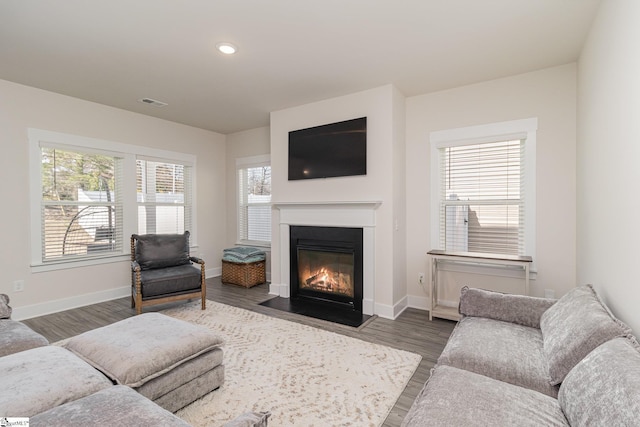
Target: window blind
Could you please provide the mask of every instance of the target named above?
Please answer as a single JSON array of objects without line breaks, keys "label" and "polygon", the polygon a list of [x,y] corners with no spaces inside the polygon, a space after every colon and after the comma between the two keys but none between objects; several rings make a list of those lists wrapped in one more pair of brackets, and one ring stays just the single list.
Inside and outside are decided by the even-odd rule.
[{"label": "window blind", "polygon": [[259,244],[269,244],[271,241],[271,167],[267,165],[262,165],[258,166],[246,166],[238,168],[238,236],[240,242]]},{"label": "window blind", "polygon": [[138,158],[136,162],[136,177],[138,212],[138,234],[145,234],[155,233],[160,234],[182,233],[186,230],[191,231],[192,221],[192,166],[162,161],[155,161]]},{"label": "window blind", "polygon": [[42,190],[41,217],[42,262],[60,261],[72,258],[80,259],[114,255],[122,252],[123,232],[122,226],[123,204],[121,187],[123,172],[123,159],[112,155],[106,155],[54,148],[45,146],[41,148],[41,186]]},{"label": "window blind", "polygon": [[525,140],[509,140],[474,144],[448,146],[439,149],[441,179],[439,219],[440,243],[445,250],[456,251],[519,255],[524,255],[525,216],[524,155]]}]

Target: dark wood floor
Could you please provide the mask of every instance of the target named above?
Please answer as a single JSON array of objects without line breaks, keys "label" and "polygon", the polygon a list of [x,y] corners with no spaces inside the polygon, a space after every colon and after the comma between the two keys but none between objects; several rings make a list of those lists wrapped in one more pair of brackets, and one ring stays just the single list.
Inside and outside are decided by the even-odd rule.
[{"label": "dark wood floor", "polygon": [[[421,363],[384,423],[384,427],[399,426],[416,396],[428,378],[430,370],[434,365],[455,325],[455,322],[438,319],[429,322],[428,312],[409,308],[394,321],[377,317],[358,329],[281,311],[258,305],[261,302],[272,297],[268,292],[268,284],[261,285],[248,289],[231,285],[223,285],[218,277],[207,280],[207,299],[276,317],[339,333],[364,340],[420,354],[422,358]],[[26,320],[23,322],[53,342],[133,316],[135,311],[130,309],[130,298],[122,298],[115,300],[101,303],[53,314]],[[178,303],[163,306],[161,305],[145,309],[145,311],[158,311]]]}]

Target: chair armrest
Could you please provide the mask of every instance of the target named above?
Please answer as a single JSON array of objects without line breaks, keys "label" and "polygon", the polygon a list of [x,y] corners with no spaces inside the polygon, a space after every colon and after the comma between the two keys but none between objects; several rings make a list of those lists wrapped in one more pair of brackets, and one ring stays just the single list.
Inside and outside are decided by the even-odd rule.
[{"label": "chair armrest", "polygon": [[501,293],[482,289],[472,288],[466,286],[461,289],[459,309],[461,315],[466,316],[483,317],[522,325],[536,328],[540,328],[540,317],[557,300],[535,297]]},{"label": "chair armrest", "polygon": [[205,264],[205,261],[200,258],[191,256],[193,257],[188,258],[193,262],[196,263],[203,265]]},{"label": "chair armrest", "polygon": [[131,267],[133,272],[137,272],[141,271],[141,268],[138,262],[134,260],[135,261],[131,261]]}]

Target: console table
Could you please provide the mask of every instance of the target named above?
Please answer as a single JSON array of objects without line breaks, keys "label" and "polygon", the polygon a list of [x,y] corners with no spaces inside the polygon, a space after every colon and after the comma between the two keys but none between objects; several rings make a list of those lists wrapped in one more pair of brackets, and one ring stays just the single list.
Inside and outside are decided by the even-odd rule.
[{"label": "console table", "polygon": [[431,321],[435,317],[453,320],[459,320],[460,318],[457,308],[438,306],[437,289],[438,291],[437,281],[438,265],[443,262],[448,262],[485,265],[512,266],[518,266],[524,269],[525,276],[524,283],[524,295],[529,295],[529,286],[530,268],[532,261],[532,256],[523,256],[501,255],[470,252],[454,252],[442,250],[432,250],[427,253],[431,261],[432,286],[431,293],[431,309],[428,314]]}]

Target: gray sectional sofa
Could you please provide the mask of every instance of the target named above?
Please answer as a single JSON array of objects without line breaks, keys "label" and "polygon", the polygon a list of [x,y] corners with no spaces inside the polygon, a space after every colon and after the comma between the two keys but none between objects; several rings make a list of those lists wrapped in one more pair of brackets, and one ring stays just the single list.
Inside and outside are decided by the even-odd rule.
[{"label": "gray sectional sofa", "polygon": [[[81,334],[68,340],[62,346],[50,345],[47,339],[20,322],[12,320],[8,296],[0,293],[0,405],[0,417],[28,417],[30,426],[63,427],[84,427],[92,425],[124,425],[140,427],[185,426],[190,425],[172,413],[199,397],[220,386],[224,380],[221,339],[205,329],[155,313],[147,313]],[[226,423],[224,427],[266,427],[271,412],[247,412]],[[162,342],[172,342],[171,348],[163,348]],[[173,334],[174,340],[161,340]]]},{"label": "gray sectional sofa", "polygon": [[425,386],[416,399],[402,423],[403,427],[420,426],[640,426],[640,347],[629,328],[613,316],[589,284],[574,289],[559,300],[505,294],[466,287],[462,289],[459,310],[462,315]]}]

